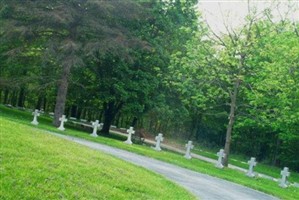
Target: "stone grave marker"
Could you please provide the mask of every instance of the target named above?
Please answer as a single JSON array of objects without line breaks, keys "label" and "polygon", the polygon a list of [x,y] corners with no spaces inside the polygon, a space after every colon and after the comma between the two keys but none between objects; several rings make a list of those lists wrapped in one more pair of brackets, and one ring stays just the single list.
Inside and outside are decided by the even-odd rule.
[{"label": "stone grave marker", "polygon": [[39,123],[37,120],[37,117],[40,116],[39,110],[38,109],[34,109],[36,110],[31,114],[34,115],[33,122],[32,120],[31,124],[36,125],[40,124]]},{"label": "stone grave marker", "polygon": [[131,145],[132,143],[132,139],[131,141],[132,135],[133,134],[136,132],[133,130],[133,127],[131,127],[127,130],[128,136],[126,141],[123,142]]},{"label": "stone grave marker", "polygon": [[257,158],[252,157],[251,158],[248,162],[249,165],[249,169],[247,173],[245,174],[249,177],[255,177],[255,173],[254,173],[253,169],[256,165],[257,164],[256,159]]},{"label": "stone grave marker", "polygon": [[217,162],[215,166],[218,168],[222,168],[220,169],[224,168],[223,163],[222,165],[222,161],[225,156],[224,150],[223,149],[219,149],[221,150],[217,153],[218,158]]},{"label": "stone grave marker", "polygon": [[158,136],[155,137],[156,142],[156,146],[153,148],[157,151],[161,151],[161,149],[160,145],[163,140],[164,140],[163,135],[162,133],[159,133]]},{"label": "stone grave marker", "polygon": [[63,116],[59,118],[60,123],[61,122],[59,127],[58,128],[59,130],[64,131],[65,130],[64,125],[65,122],[67,122],[66,116],[65,115],[61,115]]},{"label": "stone grave marker", "polygon": [[96,122],[92,122],[93,130],[92,134],[91,135],[91,136],[96,137],[98,137],[97,133],[97,129],[101,127],[101,123],[100,125],[99,120],[94,121]]},{"label": "stone grave marker", "polygon": [[195,148],[194,147],[194,144],[193,146],[192,141],[187,141],[189,142],[185,145],[186,149],[186,152],[184,157],[188,159],[189,159],[193,158],[191,156],[191,149]]},{"label": "stone grave marker", "polygon": [[283,188],[287,188],[288,187],[287,182],[287,177],[291,175],[290,174],[288,167],[283,167],[285,168],[281,171],[282,179],[281,177],[279,186]]}]

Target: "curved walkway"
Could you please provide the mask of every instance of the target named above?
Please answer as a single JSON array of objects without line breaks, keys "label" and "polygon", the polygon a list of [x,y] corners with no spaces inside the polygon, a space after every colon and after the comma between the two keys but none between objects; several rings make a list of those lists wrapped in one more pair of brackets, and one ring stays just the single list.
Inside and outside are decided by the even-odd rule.
[{"label": "curved walkway", "polygon": [[117,157],[124,160],[143,167],[150,170],[162,175],[171,180],[182,186],[188,190],[192,193],[199,199],[206,200],[204,199],[215,200],[252,200],[256,199],[261,200],[276,200],[277,198],[249,188],[236,184],[217,178],[206,175],[199,173],[180,167],[160,161],[133,153],[123,150],[78,138],[70,136],[60,135],[62,134],[50,133],[55,135],[75,142],[91,148]]}]

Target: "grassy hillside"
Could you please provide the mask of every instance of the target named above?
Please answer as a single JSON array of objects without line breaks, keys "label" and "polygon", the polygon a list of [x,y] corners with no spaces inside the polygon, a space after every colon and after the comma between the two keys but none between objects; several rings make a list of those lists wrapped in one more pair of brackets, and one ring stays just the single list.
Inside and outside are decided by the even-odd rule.
[{"label": "grassy hillside", "polygon": [[1,160],[0,173],[1,180],[0,199],[10,199],[14,200],[21,199],[118,199],[194,199],[193,196],[183,189],[160,176],[146,170],[97,151],[91,150],[85,147],[47,134],[33,127],[10,121],[1,115],[0,118]]}]

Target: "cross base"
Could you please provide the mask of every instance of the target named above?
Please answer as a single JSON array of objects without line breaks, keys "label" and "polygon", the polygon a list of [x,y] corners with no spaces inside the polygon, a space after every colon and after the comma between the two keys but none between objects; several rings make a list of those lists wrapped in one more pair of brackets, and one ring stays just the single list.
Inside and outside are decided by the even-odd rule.
[{"label": "cross base", "polygon": [[218,163],[214,166],[221,169],[225,168],[224,167],[221,163]]},{"label": "cross base", "polygon": [[189,155],[188,155],[183,156],[187,159],[191,159],[192,157]]},{"label": "cross base", "polygon": [[130,145],[132,145],[132,141],[131,140],[127,140],[123,142]]},{"label": "cross base", "polygon": [[65,129],[64,127],[59,127],[58,129],[62,131],[66,130]]},{"label": "cross base", "polygon": [[31,124],[36,125],[40,124],[36,121],[32,121]]},{"label": "cross base", "polygon": [[161,151],[162,149],[159,147],[152,147],[153,149],[157,151]]},{"label": "cross base", "polygon": [[256,176],[255,173],[251,172],[246,173],[246,176],[251,177],[255,177]]},{"label": "cross base", "polygon": [[93,137],[97,137],[99,136],[95,133],[91,133],[93,134],[91,134],[89,135]]},{"label": "cross base", "polygon": [[279,186],[283,188],[287,188],[289,186],[285,183],[280,183]]}]

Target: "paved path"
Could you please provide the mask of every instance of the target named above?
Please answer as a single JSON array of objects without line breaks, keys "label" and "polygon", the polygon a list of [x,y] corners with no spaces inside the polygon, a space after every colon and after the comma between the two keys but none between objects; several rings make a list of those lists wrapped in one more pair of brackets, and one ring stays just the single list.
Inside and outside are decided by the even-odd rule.
[{"label": "paved path", "polygon": [[93,149],[101,151],[137,165],[141,166],[164,176],[182,186],[188,190],[192,193],[199,199],[206,200],[204,199],[215,200],[252,200],[256,199],[261,200],[274,200],[278,198],[276,198],[254,190],[232,183],[227,181],[202,174],[167,163],[133,153],[123,150],[78,138],[75,137],[62,135],[54,133],[50,133],[63,138],[89,147]]}]

